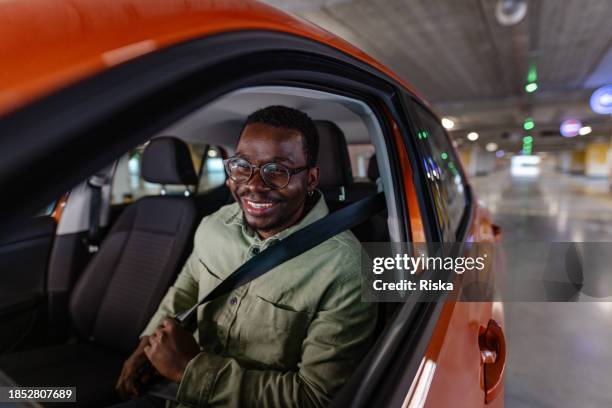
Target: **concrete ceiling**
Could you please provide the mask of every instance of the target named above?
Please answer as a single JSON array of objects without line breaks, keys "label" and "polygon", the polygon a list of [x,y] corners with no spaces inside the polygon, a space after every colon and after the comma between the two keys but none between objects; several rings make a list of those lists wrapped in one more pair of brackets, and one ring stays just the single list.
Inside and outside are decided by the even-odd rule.
[{"label": "concrete ceiling", "polygon": [[[376,58],[414,86],[433,105],[440,115],[448,115],[456,119],[456,126],[451,133],[460,143],[468,132],[475,131],[480,134],[479,144],[494,141],[510,151],[520,149],[523,120],[529,116],[535,120],[534,147],[536,151],[566,149],[579,146],[589,139],[609,137],[612,131],[612,116],[597,115],[591,111],[588,101],[593,89],[603,84],[612,84],[612,0],[527,0],[528,9],[526,17],[515,26],[502,26],[494,16],[498,0],[270,0],[266,2],[305,18],[345,39]],[[593,128],[592,136],[566,139],[558,135],[560,121],[574,116]],[[530,64],[537,66],[538,91],[528,95],[524,90]]]}]

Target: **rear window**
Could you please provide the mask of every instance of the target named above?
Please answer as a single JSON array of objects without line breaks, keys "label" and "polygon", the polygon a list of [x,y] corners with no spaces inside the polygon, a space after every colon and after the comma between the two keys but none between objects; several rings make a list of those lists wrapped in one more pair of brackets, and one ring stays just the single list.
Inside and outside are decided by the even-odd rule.
[{"label": "rear window", "polygon": [[348,148],[351,164],[351,168],[354,181],[370,181],[374,182],[376,180],[368,180],[367,171],[371,157],[375,154],[375,147],[371,144],[350,144]]},{"label": "rear window", "polygon": [[[182,185],[169,185],[163,186],[159,184],[146,182],[143,178],[141,170],[142,164],[142,156],[145,145],[141,145],[121,157],[117,163],[112,182],[111,193],[111,204],[127,204],[145,196],[161,195],[163,188],[167,195],[185,195],[186,187]],[[202,155],[205,147],[200,147],[188,144],[190,150],[196,173],[199,169],[202,159]],[[194,192],[192,186],[190,192]]]}]

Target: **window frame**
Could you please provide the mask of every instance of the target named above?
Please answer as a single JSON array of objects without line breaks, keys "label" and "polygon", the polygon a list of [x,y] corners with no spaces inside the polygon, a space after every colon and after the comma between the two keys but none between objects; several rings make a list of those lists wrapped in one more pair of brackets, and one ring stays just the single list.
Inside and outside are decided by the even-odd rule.
[{"label": "window frame", "polygon": [[[414,98],[410,98],[412,106],[411,109],[415,118],[414,123],[417,124],[418,129],[427,129],[427,126],[423,122],[420,115],[416,109],[421,109],[425,115],[429,115],[432,120],[436,122],[442,132],[442,137],[446,139],[443,141],[448,147],[447,151],[457,165],[457,170],[461,178],[463,189],[463,196],[465,203],[462,213],[458,221],[454,231],[452,231],[451,241],[447,240],[441,226],[441,222],[436,215],[435,207],[433,212],[436,222],[441,242],[462,242],[466,237],[466,219],[470,219],[471,199],[472,196],[470,187],[458,154],[447,131],[442,125],[437,115],[426,106]],[[429,156],[432,156],[431,138],[424,143],[416,144],[421,156],[420,164],[425,158],[423,149],[427,149]],[[435,206],[435,201],[431,187],[431,182],[427,180],[427,184],[432,205]],[[430,137],[434,136],[430,131]],[[412,131],[418,131],[416,128]]]}]

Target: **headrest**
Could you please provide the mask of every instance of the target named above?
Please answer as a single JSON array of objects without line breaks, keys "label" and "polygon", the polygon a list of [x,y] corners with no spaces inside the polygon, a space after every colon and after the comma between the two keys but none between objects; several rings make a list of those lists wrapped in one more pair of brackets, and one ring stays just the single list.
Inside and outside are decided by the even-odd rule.
[{"label": "headrest", "polygon": [[374,154],[370,157],[367,170],[367,176],[370,180],[374,182],[378,179],[379,175],[379,171],[377,163],[376,154]]},{"label": "headrest", "polygon": [[353,182],[350,159],[347,144],[343,133],[337,125],[329,121],[314,121],[319,134],[319,150],[317,164],[320,168],[319,188],[328,188],[344,186],[347,187]]},{"label": "headrest", "polygon": [[174,137],[167,136],[152,139],[145,149],[142,158],[142,175],[145,181],[152,183],[163,184],[171,184],[196,185],[198,180],[196,175],[188,146],[182,141]]}]

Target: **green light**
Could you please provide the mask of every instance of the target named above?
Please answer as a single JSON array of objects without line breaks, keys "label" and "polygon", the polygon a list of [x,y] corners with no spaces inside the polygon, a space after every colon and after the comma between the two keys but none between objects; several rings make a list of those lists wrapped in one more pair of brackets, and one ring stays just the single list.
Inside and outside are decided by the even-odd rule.
[{"label": "green light", "polygon": [[422,131],[423,135],[423,138],[426,139],[428,135],[428,133],[426,131]]},{"label": "green light", "polygon": [[536,64],[532,62],[530,65],[527,76],[527,81],[531,83],[536,81],[537,79],[537,68]]},{"label": "green light", "polygon": [[532,118],[527,118],[525,121],[523,126],[525,130],[530,130],[534,128],[535,126],[535,124]]},{"label": "green light", "polygon": [[441,157],[443,160],[447,160],[448,158],[448,154],[446,152],[442,152],[444,153],[441,153]]},{"label": "green light", "polygon": [[531,135],[527,135],[523,137],[523,146],[522,151],[524,155],[531,155],[533,152],[533,138]]},{"label": "green light", "polygon": [[535,92],[538,88],[538,87],[537,83],[533,82],[531,82],[526,85],[525,86],[525,90],[527,93],[531,93]]}]

